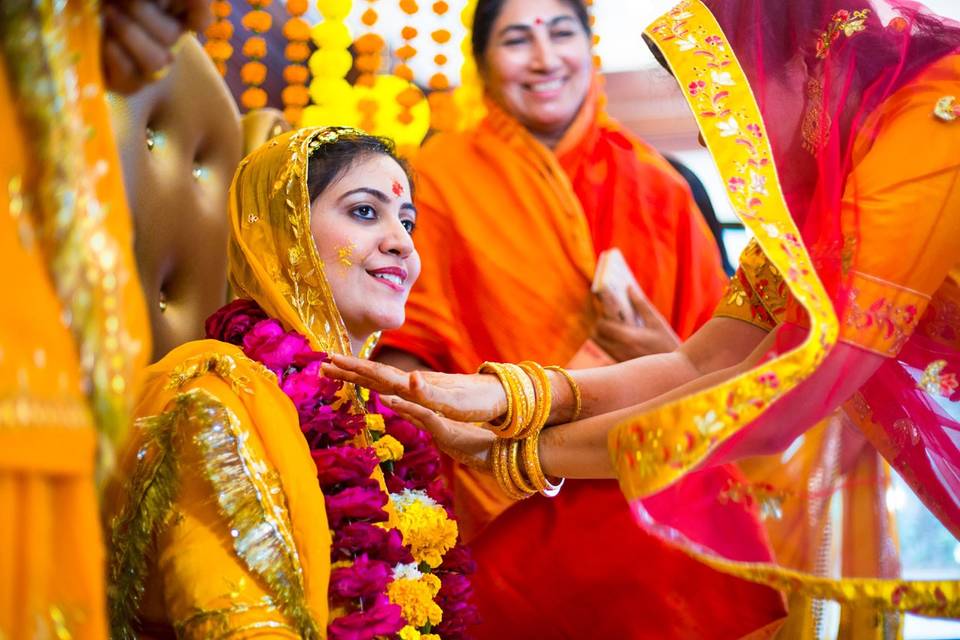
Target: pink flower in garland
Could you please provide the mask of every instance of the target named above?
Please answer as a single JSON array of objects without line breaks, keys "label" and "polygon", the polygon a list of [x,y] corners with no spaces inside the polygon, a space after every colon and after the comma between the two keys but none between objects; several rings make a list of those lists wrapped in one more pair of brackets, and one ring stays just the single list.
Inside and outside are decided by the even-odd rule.
[{"label": "pink flower in garland", "polygon": [[364,554],[355,559],[350,566],[336,568],[331,572],[330,583],[330,595],[344,600],[359,599],[370,599],[384,593],[388,584],[392,579],[392,569],[385,561],[371,560]]},{"label": "pink flower in garland", "polygon": [[315,449],[343,443],[359,435],[365,426],[364,416],[355,416],[342,411],[337,411],[329,406],[318,406],[310,416],[301,416],[301,428],[311,449]]},{"label": "pink flower in garland", "polygon": [[372,558],[387,562],[392,565],[412,563],[414,559],[409,549],[403,545],[402,536],[396,529],[387,529],[365,522],[354,522],[346,525],[335,531],[333,545],[334,557],[351,558],[361,554],[367,554]]},{"label": "pink flower in garland", "polygon": [[340,484],[368,479],[380,462],[379,458],[371,448],[358,448],[350,446],[343,446],[316,450],[311,453],[317,469],[320,486],[325,489]]},{"label": "pink flower in garland", "polygon": [[335,528],[341,525],[345,519],[358,520],[364,520],[372,522],[381,522],[387,520],[387,515],[383,508],[389,500],[376,481],[372,481],[364,486],[358,486],[350,487],[336,494],[326,496],[326,506],[328,518],[331,526]]},{"label": "pink flower in garland", "polygon": [[309,349],[309,344],[305,338],[293,332],[286,332],[277,320],[269,319],[258,323],[244,336],[242,346],[246,355],[252,359],[260,362],[279,375],[293,363],[295,356],[301,352]]},{"label": "pink flower in garland", "polygon": [[362,610],[342,616],[332,621],[328,627],[328,640],[369,640],[378,636],[390,636],[400,631],[406,623],[402,616],[400,607],[390,603],[386,595],[381,595]]},{"label": "pink flower in garland", "polygon": [[207,337],[239,346],[243,344],[243,337],[259,322],[268,318],[265,312],[253,301],[246,299],[238,299],[224,306],[206,320],[205,329]]}]

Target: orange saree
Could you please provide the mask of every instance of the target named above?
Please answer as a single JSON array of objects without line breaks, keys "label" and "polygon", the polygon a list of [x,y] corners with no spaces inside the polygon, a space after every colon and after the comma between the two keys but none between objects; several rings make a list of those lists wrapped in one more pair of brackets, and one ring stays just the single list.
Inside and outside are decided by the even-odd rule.
[{"label": "orange saree", "polygon": [[[535,140],[519,123],[491,103],[487,117],[471,132],[436,135],[416,157],[418,224],[415,240],[425,267],[408,303],[406,326],[383,337],[383,344],[409,352],[440,371],[473,372],[485,360],[567,363],[588,336],[595,320],[590,288],[598,253],[613,246],[621,249],[645,293],[683,338],[709,317],[725,286],[718,251],[683,181],[656,152],[634,138],[603,113],[600,91],[596,86],[555,154]],[[474,581],[483,622],[476,637],[737,638],[783,615],[779,595],[705,569],[646,534],[639,534],[613,482],[572,482],[552,501],[538,496],[511,506],[492,479],[450,462],[449,467],[462,532],[473,547],[478,566]],[[753,560],[766,557],[766,545],[751,513],[739,504],[722,506],[716,501],[730,470],[692,480],[664,499],[691,500],[691,517],[711,517],[743,543],[734,553]],[[704,589],[724,592],[752,605],[733,615],[710,605]],[[699,585],[696,589],[680,588],[681,582]]]},{"label": "orange saree", "polygon": [[[135,373],[150,351],[146,315],[133,261],[129,218],[100,77],[98,16],[95,3],[70,2],[55,11],[52,3],[4,3],[0,46],[0,254],[5,275],[0,308],[0,638],[52,637],[101,638],[106,636],[102,546],[95,481],[96,460],[109,461],[110,443],[123,430]],[[59,107],[43,97],[58,97]]]}]

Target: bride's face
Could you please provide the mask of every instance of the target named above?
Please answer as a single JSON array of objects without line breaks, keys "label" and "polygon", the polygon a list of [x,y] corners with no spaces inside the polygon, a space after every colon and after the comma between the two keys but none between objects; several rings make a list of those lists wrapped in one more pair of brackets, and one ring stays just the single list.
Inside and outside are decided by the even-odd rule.
[{"label": "bride's face", "polygon": [[376,331],[398,328],[404,321],[404,308],[410,290],[420,273],[420,261],[411,236],[416,220],[416,211],[412,203],[409,181],[403,169],[388,155],[372,154],[358,162],[330,184],[312,203],[311,227],[318,252],[326,268],[329,284],[347,330],[355,344]]}]

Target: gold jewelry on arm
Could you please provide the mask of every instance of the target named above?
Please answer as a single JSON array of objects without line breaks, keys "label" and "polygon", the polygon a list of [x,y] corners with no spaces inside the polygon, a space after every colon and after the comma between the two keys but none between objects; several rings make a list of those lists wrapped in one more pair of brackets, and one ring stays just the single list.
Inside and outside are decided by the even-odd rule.
[{"label": "gold jewelry on arm", "polygon": [[571,374],[567,370],[562,367],[553,365],[545,367],[546,370],[556,372],[563,376],[567,381],[573,394],[574,400],[574,413],[568,422],[574,422],[578,420],[582,412],[582,393],[579,385]]}]

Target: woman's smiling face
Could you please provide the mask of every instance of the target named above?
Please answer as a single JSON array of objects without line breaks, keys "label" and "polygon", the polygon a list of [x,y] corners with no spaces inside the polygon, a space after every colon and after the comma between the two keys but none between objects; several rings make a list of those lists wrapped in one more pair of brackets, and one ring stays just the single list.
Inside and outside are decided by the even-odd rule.
[{"label": "woman's smiling face", "polygon": [[311,228],[318,252],[325,266],[332,293],[354,347],[376,331],[398,328],[403,324],[405,304],[411,288],[420,273],[420,260],[411,237],[416,221],[416,211],[412,203],[410,184],[404,169],[392,158],[385,154],[371,153],[356,162],[332,182],[311,204]]},{"label": "woman's smiling face", "polygon": [[575,118],[589,90],[593,71],[590,37],[570,5],[562,0],[506,0],[494,23],[481,67],[488,92],[499,104],[537,137],[558,140]]}]

